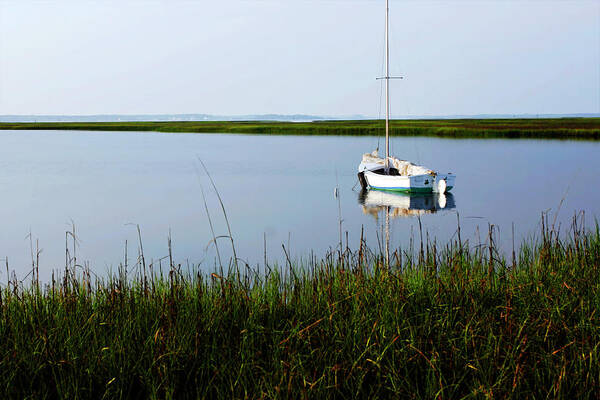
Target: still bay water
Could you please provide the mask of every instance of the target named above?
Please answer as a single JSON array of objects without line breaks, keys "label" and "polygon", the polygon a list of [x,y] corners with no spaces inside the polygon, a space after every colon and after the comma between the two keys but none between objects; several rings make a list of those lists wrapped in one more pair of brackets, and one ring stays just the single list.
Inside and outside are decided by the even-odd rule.
[{"label": "still bay water", "polygon": [[[129,265],[135,265],[138,249],[136,224],[140,226],[146,263],[157,262],[168,255],[168,238],[171,234],[174,260],[183,265],[198,265],[209,272],[216,266],[216,254],[202,193],[203,189],[216,236],[228,234],[218,199],[198,160],[205,163],[223,199],[239,257],[252,265],[263,264],[265,254],[269,263],[286,264],[283,244],[293,260],[322,255],[339,244],[341,220],[344,246],[348,237],[350,248],[357,248],[362,228],[369,246],[377,249],[385,215],[367,204],[358,184],[355,171],[363,153],[374,150],[383,140],[373,137],[272,136],[216,134],[181,134],[136,132],[0,131],[0,259],[8,259],[9,267],[21,279],[31,270],[31,243],[39,245],[40,277],[48,280],[52,271],[65,265],[65,233],[75,226],[78,264],[86,263],[100,277],[124,262],[126,241]],[[511,251],[513,222],[516,245],[538,233],[542,211],[558,212],[557,223],[564,232],[575,212],[584,210],[590,227],[595,216],[600,216],[600,143],[582,141],[445,139],[421,137],[392,138],[393,155],[442,171],[457,174],[456,186],[445,199],[392,199],[397,217],[391,219],[391,246],[407,248],[412,234],[418,241],[418,209],[424,231],[443,244],[455,235],[459,212],[463,239],[476,246],[480,230],[483,242],[490,223],[495,225],[497,241],[504,250]],[[217,240],[224,260],[231,256],[230,242],[222,238]],[[339,187],[338,197],[334,197],[334,188]]]}]

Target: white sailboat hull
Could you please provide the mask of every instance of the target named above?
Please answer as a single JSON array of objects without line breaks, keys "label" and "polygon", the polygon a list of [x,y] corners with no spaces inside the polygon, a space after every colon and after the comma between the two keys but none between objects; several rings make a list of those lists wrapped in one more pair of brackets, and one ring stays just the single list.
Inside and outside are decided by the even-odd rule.
[{"label": "white sailboat hull", "polygon": [[386,175],[378,172],[383,172],[379,169],[374,171],[364,171],[364,178],[369,188],[379,190],[421,193],[445,193],[453,188],[456,177],[452,174],[433,174],[410,175],[406,176],[398,175]]},{"label": "white sailboat hull", "polygon": [[365,179],[369,187],[373,189],[393,191],[410,192],[433,192],[433,185],[435,178],[430,175],[399,176],[379,174],[372,171],[366,171],[364,174]]}]

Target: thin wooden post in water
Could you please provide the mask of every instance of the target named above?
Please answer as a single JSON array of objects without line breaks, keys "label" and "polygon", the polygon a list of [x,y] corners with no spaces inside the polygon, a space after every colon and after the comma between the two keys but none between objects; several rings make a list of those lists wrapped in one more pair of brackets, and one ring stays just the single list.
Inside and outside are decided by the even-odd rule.
[{"label": "thin wooden post in water", "polygon": [[494,247],[493,240],[493,232],[494,226],[493,224],[489,224],[489,258],[488,275],[490,280],[493,272],[493,245]]}]

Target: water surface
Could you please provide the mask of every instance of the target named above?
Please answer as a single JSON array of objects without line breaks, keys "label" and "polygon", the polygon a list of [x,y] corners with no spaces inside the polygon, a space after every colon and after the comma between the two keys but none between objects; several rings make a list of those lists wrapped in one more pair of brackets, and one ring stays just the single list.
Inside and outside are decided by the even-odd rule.
[{"label": "water surface", "polygon": [[[212,269],[217,260],[202,195],[204,189],[216,235],[226,235],[227,230],[217,198],[197,159],[202,159],[213,177],[225,205],[239,257],[254,265],[266,258],[271,262],[285,262],[282,243],[293,258],[321,255],[339,243],[341,219],[344,245],[347,231],[350,247],[357,247],[362,227],[370,245],[377,248],[384,217],[365,205],[356,180],[356,169],[362,154],[377,147],[378,137],[267,136],[218,134],[180,134],[137,132],[6,131],[0,133],[0,259],[7,257],[11,268],[22,278],[31,270],[30,235],[40,248],[40,275],[47,278],[52,270],[65,265],[65,232],[76,226],[78,264],[86,261],[98,275],[122,263],[127,240],[129,265],[135,264],[138,247],[136,224],[140,224],[146,260],[155,262],[168,255],[167,238],[171,234],[175,259],[180,263],[201,263],[204,269]],[[538,231],[541,212],[561,208],[556,222],[564,228],[576,210],[585,210],[588,222],[600,213],[600,191],[596,172],[600,170],[600,143],[579,141],[440,139],[439,138],[392,138],[393,155],[427,165],[434,169],[457,174],[457,185],[442,206],[431,207],[431,199],[408,199],[419,212],[424,231],[443,242],[455,235],[459,212],[463,236],[476,244],[478,231],[487,232],[488,224],[496,224],[499,243],[506,249],[512,245],[512,226],[514,222],[517,243]],[[391,220],[391,245],[405,247],[418,228],[416,213],[400,211]],[[223,259],[230,257],[230,242],[219,238]],[[334,197],[334,187],[339,186],[339,197]]]}]

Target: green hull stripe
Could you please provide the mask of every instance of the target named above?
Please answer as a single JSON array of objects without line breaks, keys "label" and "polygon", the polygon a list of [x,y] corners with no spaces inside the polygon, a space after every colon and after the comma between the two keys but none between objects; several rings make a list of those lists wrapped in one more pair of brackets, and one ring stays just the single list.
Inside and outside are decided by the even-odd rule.
[{"label": "green hull stripe", "polygon": [[[371,186],[372,189],[382,191],[400,192],[407,193],[432,193],[434,189],[430,188],[408,188],[404,187],[388,188],[383,188],[379,187]],[[449,191],[454,187],[450,186],[445,190]]]}]

